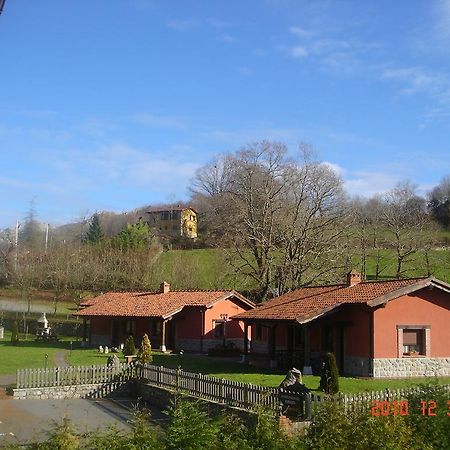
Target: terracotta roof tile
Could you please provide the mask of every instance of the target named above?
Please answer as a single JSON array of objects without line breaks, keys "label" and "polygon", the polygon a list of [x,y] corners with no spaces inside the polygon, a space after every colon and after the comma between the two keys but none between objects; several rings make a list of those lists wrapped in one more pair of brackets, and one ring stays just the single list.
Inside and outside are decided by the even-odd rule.
[{"label": "terracotta roof tile", "polygon": [[[153,292],[112,292],[101,295],[89,300],[91,305],[76,314],[80,316],[106,316],[137,317],[141,316],[148,317],[169,317],[186,306],[202,306],[206,307],[221,299],[230,297],[234,295],[243,300],[243,297],[233,291],[219,290],[221,291],[171,291],[167,293]],[[252,306],[251,302],[245,299],[248,304]]]},{"label": "terracotta roof tile", "polygon": [[233,317],[235,319],[245,319],[249,320],[253,319],[266,320],[295,320],[301,322],[316,317],[341,304],[348,303],[366,303],[383,296],[394,292],[398,290],[418,283],[422,278],[415,278],[413,279],[408,279],[389,281],[364,282],[351,286],[345,284],[302,288],[272,299],[247,312],[239,314]]}]

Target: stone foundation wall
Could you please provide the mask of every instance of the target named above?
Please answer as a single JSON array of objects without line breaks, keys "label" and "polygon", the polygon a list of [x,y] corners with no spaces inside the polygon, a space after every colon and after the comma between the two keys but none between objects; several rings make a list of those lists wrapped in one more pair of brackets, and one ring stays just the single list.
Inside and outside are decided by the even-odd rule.
[{"label": "stone foundation wall", "polygon": [[373,370],[372,363],[372,359],[365,357],[349,356],[345,356],[344,361],[344,375],[361,376],[372,376]]},{"label": "stone foundation wall", "polygon": [[91,384],[64,386],[30,388],[12,389],[14,399],[43,399],[47,400],[52,399],[67,399],[90,398],[103,398],[108,396],[111,394],[128,396],[129,392],[128,382],[116,382],[118,383],[96,384]]},{"label": "stone foundation wall", "polygon": [[444,358],[410,357],[405,358],[382,358],[373,360],[373,377],[407,377],[440,376],[450,376],[450,357]]}]

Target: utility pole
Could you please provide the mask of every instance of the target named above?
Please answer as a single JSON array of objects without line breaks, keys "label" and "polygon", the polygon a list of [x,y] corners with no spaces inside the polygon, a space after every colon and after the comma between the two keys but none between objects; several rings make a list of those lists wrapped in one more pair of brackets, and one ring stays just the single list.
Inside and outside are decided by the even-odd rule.
[{"label": "utility pole", "polygon": [[49,224],[47,222],[46,226],[45,243],[45,253],[47,253],[48,247],[49,228]]},{"label": "utility pole", "polygon": [[20,225],[19,221],[16,222],[15,233],[15,268],[17,271],[18,263],[18,245],[19,231]]}]

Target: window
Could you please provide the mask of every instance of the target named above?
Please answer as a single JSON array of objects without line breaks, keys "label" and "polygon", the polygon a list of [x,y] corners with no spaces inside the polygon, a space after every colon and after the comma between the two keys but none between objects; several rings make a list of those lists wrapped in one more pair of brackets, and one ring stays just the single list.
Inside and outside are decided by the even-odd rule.
[{"label": "window", "polygon": [[398,357],[419,356],[431,356],[431,329],[430,325],[397,325]]},{"label": "window", "polygon": [[425,348],[424,342],[425,343],[424,329],[403,329],[403,355],[425,355],[424,346]]},{"label": "window", "polygon": [[223,320],[215,320],[214,323],[214,337],[217,338],[221,338],[225,336],[225,321]]}]

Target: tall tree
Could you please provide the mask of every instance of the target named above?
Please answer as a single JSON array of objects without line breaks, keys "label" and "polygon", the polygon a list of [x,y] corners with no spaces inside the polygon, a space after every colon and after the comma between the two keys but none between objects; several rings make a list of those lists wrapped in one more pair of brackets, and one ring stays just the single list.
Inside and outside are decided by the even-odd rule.
[{"label": "tall tree", "polygon": [[92,244],[96,244],[102,241],[104,237],[104,233],[100,222],[100,218],[98,213],[94,213],[91,219],[90,223],[89,228],[85,236],[85,242]]},{"label": "tall tree", "polygon": [[148,248],[154,236],[150,231],[149,225],[141,220],[134,224],[128,223],[125,228],[117,235],[112,239],[112,245],[123,250],[143,250]]},{"label": "tall tree", "polygon": [[434,219],[441,225],[445,227],[450,227],[450,176],[447,176],[442,179],[440,183],[429,192],[428,197],[428,206],[431,213]]},{"label": "tall tree", "polygon": [[210,222],[216,236],[221,237],[234,249],[231,261],[236,270],[256,281],[263,299],[275,286],[283,291],[314,282],[330,271],[330,263],[334,266],[337,260],[330,256],[336,249],[336,243],[341,231],[339,223],[343,213],[338,207],[342,195],[342,183],[330,168],[313,160],[307,152],[301,151],[302,158],[293,159],[288,157],[287,148],[283,143],[262,141],[247,146],[234,154],[223,155],[217,160],[198,171],[193,184],[193,192],[202,198],[204,204],[209,205]]},{"label": "tall tree", "polygon": [[30,250],[35,250],[44,251],[44,246],[45,238],[44,232],[40,224],[37,219],[37,213],[35,208],[34,201],[32,201],[23,221],[20,227],[19,242],[21,247]]},{"label": "tall tree", "polygon": [[382,220],[386,229],[388,242],[395,249],[396,255],[396,277],[401,278],[407,270],[405,264],[421,247],[422,234],[426,226],[427,222],[426,205],[425,200],[416,194],[416,187],[408,181],[403,181],[385,195],[382,216]]}]

